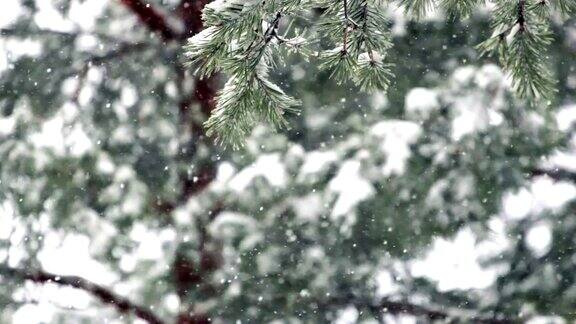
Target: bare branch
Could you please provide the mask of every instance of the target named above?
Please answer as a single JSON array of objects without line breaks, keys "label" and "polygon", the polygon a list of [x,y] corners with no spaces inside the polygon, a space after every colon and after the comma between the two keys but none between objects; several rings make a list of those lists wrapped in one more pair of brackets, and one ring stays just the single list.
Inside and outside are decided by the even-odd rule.
[{"label": "bare branch", "polygon": [[8,267],[4,266],[0,266],[0,275],[6,278],[11,277],[31,281],[37,283],[51,283],[63,286],[67,286],[82,290],[87,292],[105,304],[113,306],[121,313],[133,313],[135,316],[152,324],[163,324],[164,322],[148,309],[142,306],[135,304],[126,298],[117,295],[107,288],[101,286],[91,282],[83,278],[75,276],[61,276],[42,271],[32,271]]}]

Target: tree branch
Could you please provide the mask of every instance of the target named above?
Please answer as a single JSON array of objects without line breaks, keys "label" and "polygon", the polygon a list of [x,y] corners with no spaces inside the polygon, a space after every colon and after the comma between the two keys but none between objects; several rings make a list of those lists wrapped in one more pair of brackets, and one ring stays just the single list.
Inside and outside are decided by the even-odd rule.
[{"label": "tree branch", "polygon": [[539,168],[535,168],[528,171],[527,173],[529,177],[546,176],[556,181],[565,181],[572,182],[576,184],[576,172],[572,172],[567,170],[557,168],[551,169]]},{"label": "tree branch", "polygon": [[169,41],[178,39],[179,37],[178,33],[173,30],[168,24],[163,16],[148,3],[144,3],[139,0],[120,0],[122,4],[123,4],[135,14],[147,27],[151,31],[157,33],[161,36],[164,41]]},{"label": "tree branch", "polygon": [[[70,32],[65,32],[53,30],[43,29],[35,29],[33,32],[39,35],[46,36],[55,36],[62,37],[75,38],[81,34]],[[30,30],[20,30],[13,28],[0,28],[0,36],[23,37],[30,37]]]},{"label": "tree branch", "polygon": [[[205,141],[205,131],[201,122],[193,118],[190,113],[191,106],[195,103],[199,104],[201,113],[204,120],[209,116],[216,105],[215,101],[217,84],[217,75],[206,79],[195,78],[193,92],[189,94],[184,94],[179,104],[180,123],[191,132],[192,138],[186,146],[184,151],[187,155],[191,156],[197,152],[200,142]],[[191,196],[195,195],[205,189],[216,178],[216,166],[210,161],[200,166],[194,174],[183,173],[180,175],[181,189],[179,203],[185,203]],[[211,1],[207,0],[182,0],[178,8],[184,27],[183,37],[187,37],[199,33],[203,28],[201,17],[204,6]],[[182,82],[186,76],[183,67],[178,63],[175,70]],[[194,139],[199,139],[202,141],[198,142]]]},{"label": "tree branch", "polygon": [[185,27],[185,29],[182,35],[183,40],[190,37],[199,32],[203,29],[203,23],[201,18],[201,14],[203,7],[211,0],[182,0],[176,10],[182,21]]},{"label": "tree branch", "polygon": [[90,294],[105,304],[113,306],[121,313],[133,313],[135,316],[152,324],[163,324],[164,322],[148,309],[142,306],[134,304],[126,298],[117,295],[108,289],[82,278],[74,276],[61,276],[42,271],[30,271],[22,269],[0,266],[0,275],[4,277],[13,277],[38,283],[52,283],[63,286],[67,286],[82,290]]},{"label": "tree branch", "polygon": [[328,306],[333,305],[339,306],[348,305],[353,305],[359,309],[368,309],[374,314],[382,313],[396,315],[409,315],[423,317],[430,321],[449,320],[458,320],[457,322],[485,324],[511,324],[520,323],[520,320],[513,319],[492,317],[493,318],[475,316],[453,315],[441,310],[437,310],[418,305],[405,301],[392,301],[384,297],[379,301],[375,303],[364,299],[353,296],[339,298],[332,298],[324,305]]},{"label": "tree branch", "polygon": [[86,59],[82,67],[71,71],[69,75],[76,75],[78,80],[76,88],[71,97],[71,101],[79,105],[78,99],[87,75],[90,68],[96,66],[101,66],[111,60],[117,59],[134,52],[146,49],[149,44],[143,43],[121,43],[117,48],[101,55],[94,55]]},{"label": "tree branch", "polygon": [[461,319],[464,322],[483,324],[506,324],[521,323],[517,320],[493,318],[475,317],[467,317],[451,315],[443,311],[431,309],[406,302],[397,302],[384,299],[377,304],[369,307],[374,311],[379,311],[395,315],[406,314],[425,317],[431,320]]},{"label": "tree branch", "polygon": [[124,56],[124,55],[133,53],[133,52],[142,50],[147,48],[149,44],[142,42],[136,43],[121,43],[117,48],[106,53],[101,55],[95,55],[86,60],[93,65],[100,65],[110,60]]},{"label": "tree branch", "polygon": [[521,32],[525,30],[526,19],[525,18],[525,11],[526,1],[524,0],[519,0],[518,4],[517,15],[517,23],[519,24]]}]

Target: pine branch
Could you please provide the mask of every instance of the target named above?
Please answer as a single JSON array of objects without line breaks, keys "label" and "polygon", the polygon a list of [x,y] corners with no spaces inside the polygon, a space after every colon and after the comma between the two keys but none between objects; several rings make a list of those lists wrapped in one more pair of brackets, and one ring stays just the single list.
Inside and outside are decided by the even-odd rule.
[{"label": "pine branch", "polygon": [[148,309],[142,306],[135,304],[128,299],[117,295],[110,290],[106,288],[91,282],[83,278],[75,276],[61,276],[42,271],[29,271],[29,270],[0,266],[0,275],[6,278],[10,277],[42,284],[49,283],[63,286],[67,286],[82,290],[90,294],[103,303],[114,307],[121,313],[132,313],[137,317],[152,324],[163,324],[164,322]]},{"label": "pine branch", "polygon": [[[386,63],[386,55],[392,44],[388,21],[381,0],[325,0],[311,1],[312,5],[320,6],[322,11],[319,23],[311,28],[316,38],[309,42],[306,37],[298,36],[292,39],[278,35],[279,20],[283,15],[289,18],[301,12],[300,5],[305,1],[251,1],[229,0],[216,2],[207,6],[203,12],[203,20],[208,28],[191,38],[185,48],[189,64],[196,67],[196,75],[203,78],[220,71],[230,76],[229,81],[220,93],[215,113],[206,124],[211,134],[227,134],[218,137],[233,139],[237,146],[251,130],[255,123],[265,119],[277,126],[284,126],[284,119],[278,109],[270,109],[271,105],[258,106],[262,101],[250,96],[264,96],[267,88],[262,81],[269,82],[267,75],[281,55],[287,55],[291,50],[281,51],[283,45],[305,55],[314,52],[313,57],[318,59],[320,68],[330,70],[330,77],[340,84],[351,80],[364,91],[385,90],[390,86],[392,77],[392,64]],[[518,95],[533,102],[540,99],[551,99],[555,91],[555,79],[542,58],[551,42],[550,22],[547,1],[555,1],[561,11],[570,11],[571,6],[568,0],[498,0],[493,14],[494,35],[477,47],[482,54],[496,54],[504,71],[511,77],[513,88]],[[436,2],[440,1],[445,10],[454,15],[468,16],[481,0],[402,0],[402,4],[407,11],[417,16],[423,16],[436,7]],[[268,99],[295,101],[275,86],[277,95]],[[301,50],[304,44],[317,44],[316,51]],[[266,24],[266,17],[278,13],[275,19]],[[256,77],[258,69],[265,72]],[[283,109],[288,107],[274,103]]]},{"label": "pine branch", "polygon": [[540,99],[550,99],[555,91],[555,82],[551,72],[542,61],[542,57],[552,40],[549,24],[537,9],[538,3],[534,3],[533,0],[506,0],[498,3],[494,11],[493,21],[494,35],[484,42],[478,45],[481,54],[497,54],[504,69],[511,76],[513,88],[520,97],[527,98],[531,100]]}]

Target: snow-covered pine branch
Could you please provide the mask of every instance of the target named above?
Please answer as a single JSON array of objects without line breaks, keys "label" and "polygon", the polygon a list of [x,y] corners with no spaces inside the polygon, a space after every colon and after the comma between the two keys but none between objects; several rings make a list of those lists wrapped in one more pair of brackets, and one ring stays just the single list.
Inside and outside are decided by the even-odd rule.
[{"label": "snow-covered pine branch", "polygon": [[[386,90],[391,83],[393,62],[387,62],[387,53],[392,45],[390,29],[385,13],[388,2],[379,0],[217,0],[204,7],[203,18],[206,29],[189,40],[185,53],[198,76],[205,77],[221,71],[230,78],[219,95],[216,111],[206,123],[209,135],[214,133],[221,143],[239,146],[257,122],[266,121],[278,127],[286,126],[284,112],[294,110],[297,100],[285,94],[281,88],[270,80],[268,72],[274,68],[274,62],[282,61],[290,50],[298,52],[317,62],[320,68],[330,71],[331,77],[340,83],[350,80],[363,91]],[[576,13],[576,2],[569,0],[495,0],[491,11],[494,35],[478,46],[481,54],[497,54],[503,67],[511,77],[513,87],[519,96],[531,100],[551,97],[555,91],[555,80],[546,63],[546,50],[552,39],[549,25],[552,12],[560,12],[564,18]],[[477,0],[401,0],[400,4],[408,14],[420,19],[435,9],[443,10],[453,17],[467,17],[482,3]],[[303,16],[314,17],[310,31],[301,32],[292,27],[294,21]],[[321,12],[319,17],[313,16],[312,12]],[[288,51],[280,51],[284,46]]]}]

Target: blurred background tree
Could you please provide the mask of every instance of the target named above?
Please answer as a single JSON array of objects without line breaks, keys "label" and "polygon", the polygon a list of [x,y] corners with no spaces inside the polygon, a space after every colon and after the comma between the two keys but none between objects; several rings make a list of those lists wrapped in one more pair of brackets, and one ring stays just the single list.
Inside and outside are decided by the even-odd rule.
[{"label": "blurred background tree", "polygon": [[305,322],[428,322],[437,321],[501,323],[574,320],[576,316],[575,234],[576,170],[573,158],[576,28],[573,18],[554,25],[555,37],[548,57],[560,91],[546,104],[528,106],[511,95],[509,79],[488,59],[480,59],[474,47],[491,33],[487,15],[481,9],[465,20],[447,18],[441,11],[415,23],[392,5],[388,8],[394,44],[389,53],[396,76],[387,93],[361,94],[350,84],[339,85],[325,72],[294,55],[272,77],[303,101],[301,113],[289,116],[291,128],[277,133],[265,125],[255,127],[244,148],[234,151],[217,147],[202,125],[214,107],[214,97],[222,82],[217,76],[197,81],[183,65],[182,44],[203,28],[199,13],[207,1],[195,0],[57,0],[8,0],[1,15],[0,104],[0,321],[10,323],[148,322],[152,323]]}]

